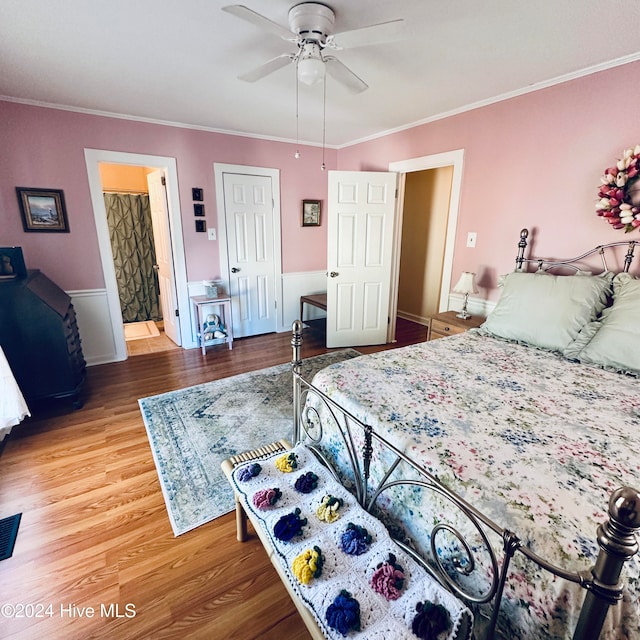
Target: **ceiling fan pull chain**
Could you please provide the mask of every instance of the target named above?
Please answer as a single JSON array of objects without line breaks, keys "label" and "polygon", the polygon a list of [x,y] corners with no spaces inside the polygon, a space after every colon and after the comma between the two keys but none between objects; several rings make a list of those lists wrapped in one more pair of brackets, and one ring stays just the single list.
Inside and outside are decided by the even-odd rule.
[{"label": "ceiling fan pull chain", "polygon": [[299,87],[298,72],[297,68],[298,64],[298,60],[296,60],[295,71],[295,90],[296,112],[296,150],[293,156],[297,159],[300,158],[299,143]]},{"label": "ceiling fan pull chain", "polygon": [[326,89],[327,83],[325,74],[323,81],[323,131],[322,154],[322,161],[321,170],[324,171],[326,170],[325,159],[325,152],[326,130]]}]

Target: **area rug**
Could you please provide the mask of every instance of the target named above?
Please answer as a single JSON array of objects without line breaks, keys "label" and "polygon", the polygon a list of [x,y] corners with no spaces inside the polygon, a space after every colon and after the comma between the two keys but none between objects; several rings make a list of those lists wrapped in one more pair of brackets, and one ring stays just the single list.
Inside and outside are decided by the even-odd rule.
[{"label": "area rug", "polygon": [[[171,525],[176,537],[234,509],[233,493],[221,469],[221,462],[231,456],[284,438],[291,441],[293,424],[292,404],[293,400],[291,365],[288,363],[138,400],[157,470]],[[307,380],[327,366],[362,354],[352,349],[346,349],[302,360],[302,373]]]},{"label": "area rug", "polygon": [[124,323],[124,327],[125,341],[129,341],[161,336],[159,330],[154,321],[143,321],[139,322]]}]

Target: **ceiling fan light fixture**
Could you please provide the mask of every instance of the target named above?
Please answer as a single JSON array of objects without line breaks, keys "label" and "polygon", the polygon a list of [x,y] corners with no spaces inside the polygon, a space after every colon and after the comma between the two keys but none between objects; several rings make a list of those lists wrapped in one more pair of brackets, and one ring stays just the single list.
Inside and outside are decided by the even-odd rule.
[{"label": "ceiling fan light fixture", "polygon": [[309,86],[316,84],[323,80],[325,76],[325,65],[321,55],[320,48],[318,44],[314,42],[307,42],[302,47],[300,55],[297,64],[297,76],[299,81]]},{"label": "ceiling fan light fixture", "polygon": [[324,79],[325,71],[324,63],[322,60],[313,58],[306,58],[298,61],[298,69],[297,69],[299,81],[309,86],[315,85]]}]

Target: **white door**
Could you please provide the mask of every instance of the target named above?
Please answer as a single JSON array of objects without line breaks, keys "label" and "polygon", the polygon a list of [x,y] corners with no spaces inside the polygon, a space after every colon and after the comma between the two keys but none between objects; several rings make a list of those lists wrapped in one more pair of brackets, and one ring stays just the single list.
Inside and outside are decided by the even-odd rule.
[{"label": "white door", "polygon": [[327,347],[336,347],[381,344],[386,343],[390,299],[396,201],[397,174],[382,172],[352,172],[330,171],[328,177]]},{"label": "white door", "polygon": [[274,210],[271,177],[257,175],[224,173],[223,181],[227,250],[229,269],[229,286],[232,303],[233,333],[235,337],[257,335],[276,331],[277,322],[275,289]]},{"label": "white door", "polygon": [[178,345],[181,345],[180,336],[179,318],[176,314],[177,305],[171,244],[167,199],[164,174],[163,170],[157,170],[146,175],[149,189],[149,198],[152,220],[156,259],[156,269],[159,283],[161,308],[165,334]]}]

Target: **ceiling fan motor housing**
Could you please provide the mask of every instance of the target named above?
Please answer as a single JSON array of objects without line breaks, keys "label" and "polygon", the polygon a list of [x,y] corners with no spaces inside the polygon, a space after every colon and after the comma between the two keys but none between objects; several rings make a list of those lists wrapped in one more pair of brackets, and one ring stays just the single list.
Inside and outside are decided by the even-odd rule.
[{"label": "ceiling fan motor housing", "polygon": [[313,40],[324,44],[327,37],[332,34],[335,21],[335,14],[331,8],[323,4],[311,2],[305,2],[292,7],[289,13],[289,23],[290,29],[304,40]]}]

